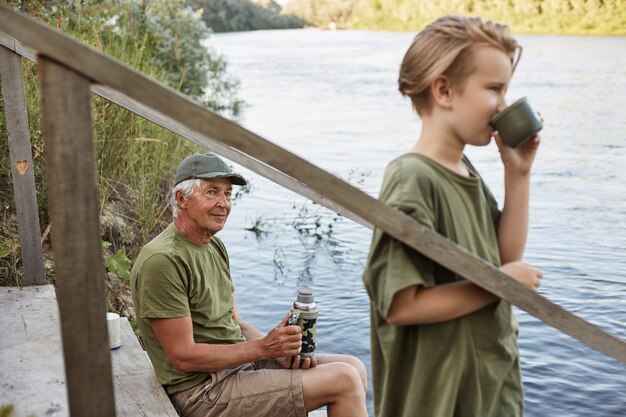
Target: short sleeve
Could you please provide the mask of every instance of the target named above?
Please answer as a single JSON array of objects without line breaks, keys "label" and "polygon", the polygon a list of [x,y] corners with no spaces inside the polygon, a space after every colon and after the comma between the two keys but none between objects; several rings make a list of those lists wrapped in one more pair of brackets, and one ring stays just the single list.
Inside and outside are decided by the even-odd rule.
[{"label": "short sleeve", "polygon": [[[378,311],[383,317],[387,317],[394,295],[399,291],[411,286],[418,286],[431,287],[435,285],[434,272],[434,264],[431,260],[377,228],[374,233],[367,264],[363,278],[369,296]],[[433,228],[435,220],[428,198],[430,191],[425,183],[418,181],[402,172],[401,167],[390,167],[387,171],[380,198],[385,203],[401,211],[429,227]]]},{"label": "short sleeve", "polygon": [[144,261],[138,281],[138,300],[141,306],[141,318],[167,318],[184,317],[190,315],[185,276],[187,271],[168,256],[161,254],[155,254]]}]

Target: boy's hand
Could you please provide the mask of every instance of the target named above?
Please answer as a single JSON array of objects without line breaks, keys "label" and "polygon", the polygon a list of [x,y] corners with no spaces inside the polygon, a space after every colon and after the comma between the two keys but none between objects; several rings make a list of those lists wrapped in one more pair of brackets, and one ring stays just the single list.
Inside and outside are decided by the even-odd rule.
[{"label": "boy's hand", "polygon": [[540,135],[535,136],[516,148],[512,148],[504,144],[498,132],[494,130],[493,137],[495,138],[501,157],[506,172],[513,174],[524,175],[529,175],[535,156],[540,143]]},{"label": "boy's hand", "polygon": [[543,273],[541,270],[535,268],[524,262],[517,261],[515,262],[507,263],[499,268],[500,271],[510,276],[514,279],[532,290],[537,291],[540,286]]}]

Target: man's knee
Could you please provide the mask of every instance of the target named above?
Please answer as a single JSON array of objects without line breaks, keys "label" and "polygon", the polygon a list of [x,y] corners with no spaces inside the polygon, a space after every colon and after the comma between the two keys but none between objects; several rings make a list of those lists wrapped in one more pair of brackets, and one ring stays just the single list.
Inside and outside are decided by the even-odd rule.
[{"label": "man's knee", "polygon": [[355,368],[361,380],[363,389],[367,391],[367,372],[366,368],[364,364],[361,360],[356,357],[349,355],[329,355],[328,359],[333,362],[342,362],[347,364]]},{"label": "man's knee", "polygon": [[364,388],[367,382],[367,373],[366,368],[363,362],[359,359],[355,357],[351,356],[349,356],[350,360],[348,363],[356,369],[363,383]]},{"label": "man's knee", "polygon": [[333,368],[329,380],[336,388],[338,392],[336,393],[343,395],[349,395],[354,393],[358,393],[362,391],[362,380],[359,369],[351,363],[334,363],[330,364]]}]

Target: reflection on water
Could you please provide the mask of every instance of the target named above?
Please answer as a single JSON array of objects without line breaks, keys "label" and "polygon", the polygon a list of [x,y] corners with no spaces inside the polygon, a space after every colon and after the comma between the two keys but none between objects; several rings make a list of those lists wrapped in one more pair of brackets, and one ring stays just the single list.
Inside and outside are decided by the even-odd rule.
[{"label": "reflection on water", "polygon": [[[626,340],[626,175],[626,38],[535,36],[521,36],[525,52],[509,91],[510,101],[525,95],[546,121],[532,179],[531,218],[526,260],[545,271],[541,295]],[[401,59],[414,33],[298,30],[224,34],[213,37],[213,44],[226,55],[234,72],[242,80],[242,97],[248,103],[241,124],[331,172],[376,197],[386,164],[415,143],[420,123],[412,113],[409,102],[400,97],[395,84]],[[369,365],[369,302],[360,279],[372,234],[369,230],[308,201],[240,167],[253,186],[236,201],[226,229],[221,234],[229,250],[239,306],[245,319],[267,332],[286,314],[299,287],[313,288],[319,305],[318,344],[321,350],[353,354]],[[516,310],[520,324],[520,341],[527,417],[626,416],[626,366],[609,359],[551,328],[522,311]],[[503,201],[502,171],[496,147],[492,145],[467,151],[499,201]],[[371,391],[367,398],[371,415]],[[259,224],[258,232],[247,230]]]}]

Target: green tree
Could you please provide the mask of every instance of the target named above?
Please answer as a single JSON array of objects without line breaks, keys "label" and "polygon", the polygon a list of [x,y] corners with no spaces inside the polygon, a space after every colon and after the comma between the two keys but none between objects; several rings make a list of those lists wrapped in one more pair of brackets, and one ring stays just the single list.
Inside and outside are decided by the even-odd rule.
[{"label": "green tree", "polygon": [[278,29],[299,28],[303,27],[306,22],[298,17],[290,15],[281,14],[281,6],[273,0],[187,0],[187,2],[193,9],[203,9],[203,19],[208,27],[209,27],[215,32],[224,32],[269,29]]},{"label": "green tree", "polygon": [[362,2],[359,0],[292,0],[284,6],[283,13],[287,13],[299,16],[308,21],[323,25],[333,22],[340,25],[345,25],[349,23],[354,15],[359,12],[359,8]]},{"label": "green tree", "polygon": [[416,31],[441,15],[456,14],[479,15],[489,19],[508,23],[514,32],[523,33],[613,34],[626,34],[626,0],[449,0],[427,1],[405,0],[291,0],[284,8],[283,12],[288,12],[320,25],[326,25],[331,19],[349,27],[364,29],[407,30]]}]

